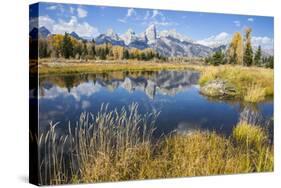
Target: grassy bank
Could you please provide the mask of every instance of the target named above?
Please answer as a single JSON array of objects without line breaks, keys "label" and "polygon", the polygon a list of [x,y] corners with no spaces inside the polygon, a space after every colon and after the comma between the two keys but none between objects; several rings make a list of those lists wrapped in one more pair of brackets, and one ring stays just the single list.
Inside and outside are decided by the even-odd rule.
[{"label": "grassy bank", "polygon": [[171,70],[177,70],[192,69],[197,67],[197,65],[192,65],[184,63],[175,63],[147,61],[96,61],[80,62],[76,60],[71,60],[53,63],[48,58],[44,60],[40,60],[39,67],[39,72],[41,75],[58,74],[64,74],[87,73],[102,73],[118,71],[148,71]]},{"label": "grassy bank", "polygon": [[259,102],[263,100],[267,97],[272,97],[274,94],[274,80],[273,69],[269,69],[256,67],[247,67],[239,66],[224,65],[220,66],[210,66],[200,69],[202,73],[199,82],[202,87],[210,81],[218,79],[227,81],[235,87],[237,91],[237,97],[247,102]]},{"label": "grassy bank", "polygon": [[69,128],[68,134],[60,136],[56,130],[59,125],[51,123],[49,131],[41,135],[37,141],[40,149],[40,180],[41,184],[83,183],[93,182],[161,178],[210,175],[240,173],[273,171],[273,146],[268,143],[268,136],[266,131],[262,128],[256,125],[251,125],[246,122],[240,122],[234,130],[232,135],[228,137],[221,136],[213,132],[204,132],[196,130],[189,134],[174,134],[154,140],[152,136],[154,129],[154,125],[158,115],[157,113],[142,115],[138,113],[138,105],[132,104],[128,109],[124,108],[120,112],[114,111],[108,111],[106,106],[103,106],[98,114],[94,115],[88,114],[82,114],[74,129]]}]

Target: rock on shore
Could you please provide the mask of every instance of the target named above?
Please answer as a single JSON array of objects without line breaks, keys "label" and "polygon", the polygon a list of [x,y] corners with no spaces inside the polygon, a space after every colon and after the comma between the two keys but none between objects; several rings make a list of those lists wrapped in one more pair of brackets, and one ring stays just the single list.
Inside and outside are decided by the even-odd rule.
[{"label": "rock on shore", "polygon": [[211,97],[227,98],[231,98],[236,96],[237,95],[237,91],[235,87],[230,83],[228,81],[216,79],[208,82],[203,86],[200,89],[201,94]]}]

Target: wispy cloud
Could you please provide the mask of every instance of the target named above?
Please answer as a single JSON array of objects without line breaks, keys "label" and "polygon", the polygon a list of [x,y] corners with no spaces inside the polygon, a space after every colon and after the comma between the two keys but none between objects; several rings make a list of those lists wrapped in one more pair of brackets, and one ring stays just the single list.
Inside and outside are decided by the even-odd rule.
[{"label": "wispy cloud", "polygon": [[126,19],[120,18],[118,19],[117,20],[117,21],[122,23],[126,23]]},{"label": "wispy cloud", "polygon": [[150,12],[148,11],[146,11],[146,13],[144,17],[144,20],[147,20],[150,16]]},{"label": "wispy cloud", "polygon": [[241,22],[239,20],[236,20],[232,22],[234,23],[236,27],[241,27]]},{"label": "wispy cloud", "polygon": [[49,6],[45,9],[50,10],[56,10],[57,8],[57,6],[55,5],[51,5],[53,6]]},{"label": "wispy cloud", "polygon": [[177,25],[177,23],[175,22],[169,21],[167,18],[161,11],[157,10],[152,10],[151,12],[147,11],[145,15],[142,20],[142,24],[145,25],[150,25],[152,24],[160,26],[166,26]]},{"label": "wispy cloud", "polygon": [[176,25],[176,23],[174,22],[168,21],[167,19],[161,11],[157,10],[148,10],[143,13],[138,13],[135,9],[131,8],[129,10],[128,8],[126,15],[122,18],[118,18],[117,21],[122,23],[126,23],[130,20],[131,21],[137,21],[141,23],[143,25],[150,25],[152,24],[160,26]]},{"label": "wispy cloud", "polygon": [[136,9],[130,8],[127,10],[127,14],[122,18],[119,18],[116,20],[122,23],[126,23],[129,18],[132,17],[136,17],[137,16],[137,12],[134,10]]},{"label": "wispy cloud", "polygon": [[65,11],[63,5],[59,4],[55,5],[51,5],[46,7],[47,10],[53,10],[51,11],[57,10],[61,12],[62,13]]},{"label": "wispy cloud", "polygon": [[151,18],[154,18],[158,16],[163,16],[163,15],[160,11],[156,10],[154,10],[153,9]]},{"label": "wispy cloud", "polygon": [[80,7],[78,7],[77,10],[77,14],[79,18],[83,18],[87,16],[88,12],[84,9]]},{"label": "wispy cloud", "polygon": [[254,22],[254,18],[248,18],[247,20],[250,22]]}]

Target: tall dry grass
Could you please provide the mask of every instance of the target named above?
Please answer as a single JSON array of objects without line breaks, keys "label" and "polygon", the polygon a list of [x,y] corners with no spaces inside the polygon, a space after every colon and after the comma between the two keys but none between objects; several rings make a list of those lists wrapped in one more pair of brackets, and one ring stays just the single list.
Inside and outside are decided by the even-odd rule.
[{"label": "tall dry grass", "polygon": [[230,137],[226,137],[213,132],[203,132],[199,130],[195,130],[190,134],[179,134],[175,133],[156,139],[152,138],[155,122],[159,113],[153,113],[144,115],[140,115],[137,104],[131,104],[128,109],[124,108],[120,111],[109,111],[107,105],[103,105],[99,113],[95,115],[87,113],[82,114],[74,129],[69,124],[69,129],[67,134],[63,136],[58,136],[56,129],[58,124],[50,124],[50,129],[39,137],[38,144],[40,151],[40,180],[41,184],[87,183],[93,182],[126,180],[176,177],[238,173],[273,171],[273,145],[269,144],[266,130],[258,127],[258,121],[249,113],[244,113],[245,118],[241,118],[241,122],[235,127],[233,133]]},{"label": "tall dry grass", "polygon": [[[138,105],[134,103],[130,105],[127,109],[123,107],[120,112],[116,110],[112,111],[108,111],[108,105],[102,105],[100,111],[95,115],[87,113],[82,113],[80,119],[76,124],[74,130],[69,123],[69,129],[67,134],[59,137],[54,128],[59,125],[51,122],[49,130],[45,133],[41,134],[38,141],[38,145],[40,152],[39,156],[40,166],[39,174],[41,184],[63,184],[69,182],[88,182],[87,176],[99,181],[103,180],[103,176],[109,177],[115,175],[107,172],[105,166],[110,164],[105,161],[111,162],[125,158],[128,154],[133,153],[136,148],[148,146],[152,143],[151,138],[154,130],[154,126],[158,113],[152,113],[141,115],[138,112]],[[89,172],[89,167],[96,167],[96,171]]]}]

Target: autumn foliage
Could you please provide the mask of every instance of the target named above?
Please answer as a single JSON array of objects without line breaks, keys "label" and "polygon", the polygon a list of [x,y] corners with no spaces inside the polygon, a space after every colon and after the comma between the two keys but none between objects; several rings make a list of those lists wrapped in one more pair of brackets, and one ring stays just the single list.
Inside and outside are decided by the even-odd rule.
[{"label": "autumn foliage", "polygon": [[60,34],[55,34],[50,36],[46,38],[39,39],[38,43],[39,49],[39,58],[54,58],[77,59],[81,59],[86,60],[91,59],[106,60],[117,60],[130,59],[145,60],[149,60],[158,59],[165,60],[165,57],[162,56],[154,50],[150,48],[147,48],[142,50],[134,48],[129,48],[108,43],[101,44],[97,44],[94,40],[90,41],[79,39],[73,38],[70,34],[66,33],[64,35]]}]

